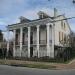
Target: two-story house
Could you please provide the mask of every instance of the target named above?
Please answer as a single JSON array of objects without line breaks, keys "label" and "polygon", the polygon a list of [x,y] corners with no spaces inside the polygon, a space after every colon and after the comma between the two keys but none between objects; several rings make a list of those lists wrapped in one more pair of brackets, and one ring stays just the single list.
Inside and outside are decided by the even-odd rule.
[{"label": "two-story house", "polygon": [[[43,57],[47,56],[51,58],[54,58],[57,54],[59,52],[58,48],[63,48],[70,45],[67,44],[70,42],[66,41],[70,38],[69,37],[68,35],[70,34],[71,30],[69,25],[67,21],[68,20],[64,20],[66,17],[63,15],[59,15],[55,14],[58,12],[54,11],[54,15],[55,16],[51,17],[47,14],[41,11],[38,13],[39,19],[34,20],[30,20],[26,18],[22,17],[20,17],[20,23],[12,24],[13,25],[8,25],[8,30],[13,32],[14,39],[13,42],[13,57],[33,57],[37,56],[39,59],[39,57]],[[7,50],[9,50],[9,43],[8,41]]]}]

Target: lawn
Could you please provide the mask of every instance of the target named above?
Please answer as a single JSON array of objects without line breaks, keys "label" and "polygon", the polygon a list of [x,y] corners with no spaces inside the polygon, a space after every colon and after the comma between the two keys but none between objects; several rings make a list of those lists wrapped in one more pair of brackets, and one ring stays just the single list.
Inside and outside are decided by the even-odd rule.
[{"label": "lawn", "polygon": [[56,66],[50,65],[52,64],[48,64],[41,62],[36,62],[26,61],[14,60],[5,60],[1,59],[0,62],[1,65],[6,65],[18,67],[25,67],[34,68],[47,69],[56,69]]}]

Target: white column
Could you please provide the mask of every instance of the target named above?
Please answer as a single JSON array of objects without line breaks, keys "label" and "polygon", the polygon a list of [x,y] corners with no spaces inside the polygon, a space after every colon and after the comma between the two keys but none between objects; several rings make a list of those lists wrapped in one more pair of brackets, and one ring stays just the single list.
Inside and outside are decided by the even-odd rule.
[{"label": "white column", "polygon": [[54,58],[54,34],[55,36],[54,29],[54,25],[52,25],[52,46],[51,57]]},{"label": "white column", "polygon": [[6,55],[8,58],[9,48],[9,30],[7,31],[8,35],[7,47],[7,51]]},{"label": "white column", "polygon": [[30,58],[30,27],[28,27],[28,58]]},{"label": "white column", "polygon": [[15,41],[16,37],[15,38],[16,34],[16,30],[13,30],[14,41],[13,42],[13,57],[17,56],[15,54],[15,43],[16,39]]},{"label": "white column", "polygon": [[49,35],[50,29],[50,24],[46,24],[47,28],[47,56],[51,57],[50,56],[50,46],[49,42],[50,38],[49,40],[50,36],[50,33]]},{"label": "white column", "polygon": [[21,58],[22,46],[22,40],[23,32],[23,28],[21,26],[20,31],[20,56]]},{"label": "white column", "polygon": [[37,27],[37,47],[38,57],[39,59],[39,24]]}]

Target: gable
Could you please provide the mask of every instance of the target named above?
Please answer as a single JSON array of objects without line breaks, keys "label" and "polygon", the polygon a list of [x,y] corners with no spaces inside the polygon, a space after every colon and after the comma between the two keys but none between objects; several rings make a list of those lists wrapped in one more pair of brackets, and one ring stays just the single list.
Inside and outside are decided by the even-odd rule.
[{"label": "gable", "polygon": [[59,16],[54,19],[56,21],[56,25],[58,21],[59,25],[63,25],[62,24],[61,22],[65,23],[66,26],[69,31],[71,31],[70,24],[69,26],[68,20],[62,20],[67,18],[63,15],[61,15]]}]

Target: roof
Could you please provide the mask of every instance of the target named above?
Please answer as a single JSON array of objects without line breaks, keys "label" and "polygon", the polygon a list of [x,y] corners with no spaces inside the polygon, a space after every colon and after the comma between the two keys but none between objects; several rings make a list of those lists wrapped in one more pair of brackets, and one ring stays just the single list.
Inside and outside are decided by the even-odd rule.
[{"label": "roof", "polygon": [[[26,24],[30,23],[43,20],[46,19],[51,19],[52,21],[50,22],[53,22],[53,20],[59,17],[63,16],[65,20],[66,17],[63,15],[59,15],[55,17],[51,17],[45,13],[41,11],[37,14],[41,14],[41,13],[45,15],[46,16],[48,17],[44,18],[41,19],[39,18],[40,19],[30,20],[26,18],[22,17],[21,18],[22,20],[26,20],[24,22],[16,23],[17,24],[7,25],[9,26],[21,24],[23,24],[28,23]],[[70,29],[71,31],[71,29],[67,21],[66,21]],[[60,20],[59,19],[59,21],[60,21]]]},{"label": "roof", "polygon": [[[29,23],[42,20],[47,19],[49,18],[45,18],[43,19],[39,19],[31,20],[28,22],[22,22],[14,24],[10,24],[12,25],[15,25],[25,23]],[[50,17],[50,19],[53,19],[53,17]],[[8,26],[10,26],[9,24]]]}]

